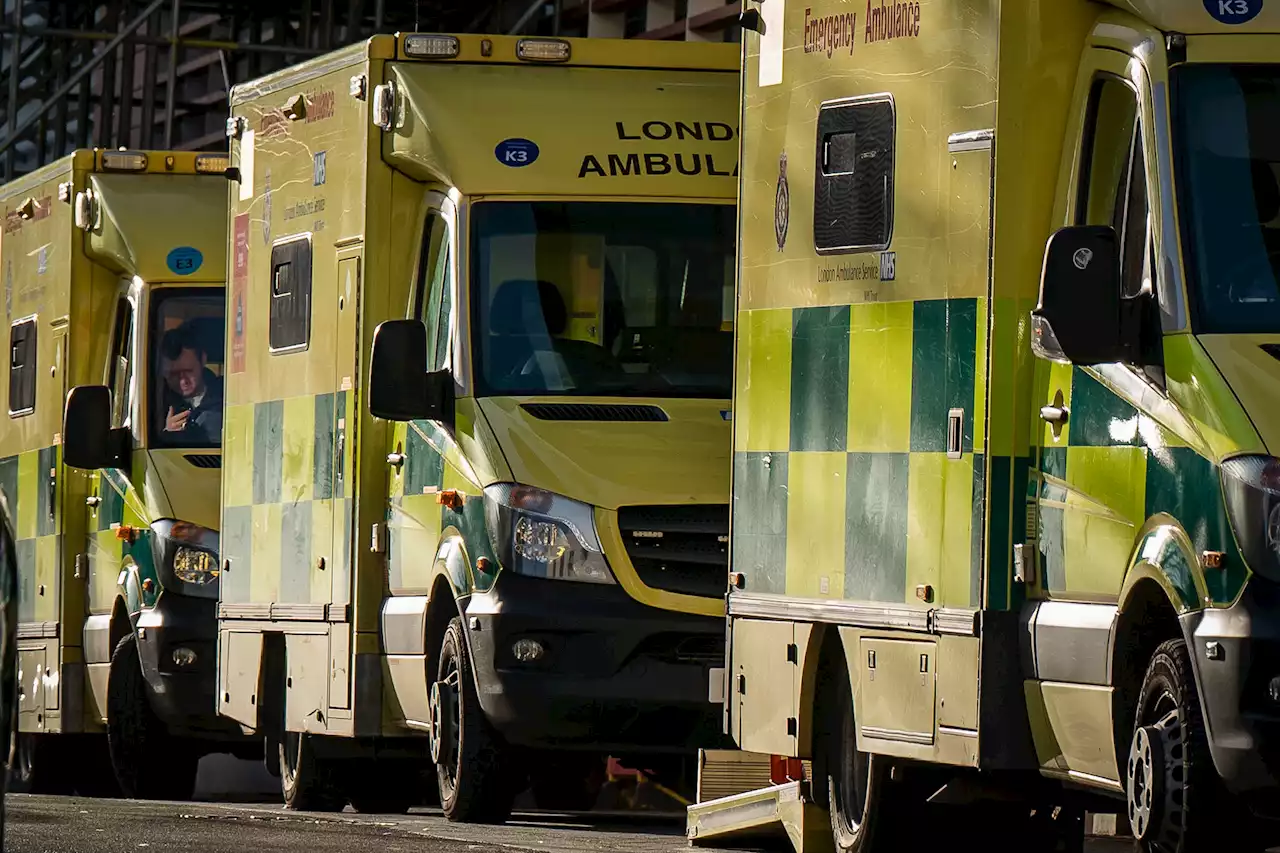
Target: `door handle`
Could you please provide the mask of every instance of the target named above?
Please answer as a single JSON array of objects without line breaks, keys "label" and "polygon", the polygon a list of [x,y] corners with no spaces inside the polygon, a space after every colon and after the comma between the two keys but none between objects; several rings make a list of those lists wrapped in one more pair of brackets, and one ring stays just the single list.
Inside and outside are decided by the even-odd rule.
[{"label": "door handle", "polygon": [[92,508],[96,508],[101,505],[102,500],[99,496],[93,495],[85,499],[86,505]]},{"label": "door handle", "polygon": [[1040,416],[1043,420],[1052,424],[1059,425],[1065,424],[1068,420],[1069,416],[1069,412],[1066,407],[1055,405],[1045,405],[1040,410]]},{"label": "door handle", "polygon": [[402,467],[406,459],[405,453],[397,452],[387,454],[386,460],[388,465],[398,469]]}]

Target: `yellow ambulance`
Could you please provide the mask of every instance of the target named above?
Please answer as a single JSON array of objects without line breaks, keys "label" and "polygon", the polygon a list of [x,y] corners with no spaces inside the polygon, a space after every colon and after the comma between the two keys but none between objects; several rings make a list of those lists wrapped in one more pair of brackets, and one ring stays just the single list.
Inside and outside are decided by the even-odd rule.
[{"label": "yellow ambulance", "polygon": [[7,381],[0,381],[6,423],[0,431],[0,488],[13,511],[19,579],[17,783],[31,790],[175,797],[190,796],[201,754],[250,747],[235,725],[217,715],[213,692],[217,583],[217,522],[226,233],[227,157],[179,152],[83,150],[0,189],[4,225],[0,253],[10,354]]},{"label": "yellow ambulance", "polygon": [[799,848],[886,852],[964,844],[983,850],[1080,850],[1085,812],[1120,814],[1143,851],[1258,851],[1274,843],[1280,788],[1280,439],[1276,404],[1280,373],[1280,4],[1268,0],[941,0],[844,2],[747,3],[729,615],[728,727],[741,749],[776,758],[768,787],[709,800],[690,809],[688,833],[701,841],[764,825],[785,829]]},{"label": "yellow ambulance", "polygon": [[693,751],[723,738],[707,678],[723,661],[723,599],[727,559],[733,254],[737,151],[738,56],[734,46],[407,33],[375,39],[234,89],[229,129],[238,181],[233,196],[219,620],[219,711],[261,735],[280,765],[285,800],[291,807],[401,811],[437,789],[448,818],[463,821],[503,820],[526,784],[544,807],[590,807],[608,754],[668,779],[692,768]]}]

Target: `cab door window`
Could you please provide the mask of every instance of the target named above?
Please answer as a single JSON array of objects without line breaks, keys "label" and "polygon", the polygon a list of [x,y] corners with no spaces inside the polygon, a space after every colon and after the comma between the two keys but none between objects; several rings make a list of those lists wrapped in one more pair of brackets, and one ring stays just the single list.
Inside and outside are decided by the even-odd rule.
[{"label": "cab door window", "polygon": [[112,344],[112,353],[108,382],[112,395],[112,427],[129,427],[131,423],[131,397],[133,369],[132,353],[133,309],[126,297],[118,300]]},{"label": "cab door window", "polygon": [[441,370],[449,364],[450,330],[453,304],[451,282],[452,261],[450,247],[448,223],[439,211],[432,211],[427,217],[424,228],[416,291],[415,317],[423,322],[427,330],[428,370]]},{"label": "cab door window", "polygon": [[1143,290],[1144,281],[1148,279],[1149,210],[1138,98],[1133,88],[1120,77],[1101,74],[1094,82],[1087,116],[1076,218],[1077,225],[1108,225],[1114,228],[1120,242],[1123,288],[1126,296],[1134,296]]}]

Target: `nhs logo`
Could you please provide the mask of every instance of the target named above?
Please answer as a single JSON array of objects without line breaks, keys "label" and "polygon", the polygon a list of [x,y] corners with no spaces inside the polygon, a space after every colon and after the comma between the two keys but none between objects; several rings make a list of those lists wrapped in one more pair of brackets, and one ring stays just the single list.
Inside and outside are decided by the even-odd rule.
[{"label": "nhs logo", "polygon": [[523,167],[534,163],[539,155],[539,147],[533,142],[527,139],[514,138],[501,141],[495,148],[495,155],[498,161],[504,165],[511,167]]},{"label": "nhs logo", "polygon": [[1263,0],[1204,0],[1206,11],[1216,20],[1223,24],[1236,25],[1247,23],[1257,17],[1263,7]]}]

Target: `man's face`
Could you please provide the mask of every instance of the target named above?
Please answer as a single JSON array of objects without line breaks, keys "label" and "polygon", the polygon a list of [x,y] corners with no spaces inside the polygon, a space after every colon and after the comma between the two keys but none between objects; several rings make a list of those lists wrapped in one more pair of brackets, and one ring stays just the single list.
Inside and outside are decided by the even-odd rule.
[{"label": "man's face", "polygon": [[191,349],[183,349],[175,360],[165,360],[164,365],[165,378],[171,389],[187,400],[203,394],[204,388],[203,372],[206,360]]}]

